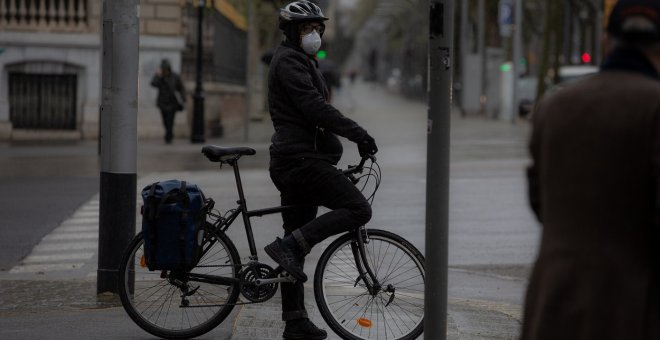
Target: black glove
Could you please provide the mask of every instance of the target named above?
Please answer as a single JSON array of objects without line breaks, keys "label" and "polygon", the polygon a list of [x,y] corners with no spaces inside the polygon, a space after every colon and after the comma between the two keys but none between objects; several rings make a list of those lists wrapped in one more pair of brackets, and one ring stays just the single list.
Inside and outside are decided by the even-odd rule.
[{"label": "black glove", "polygon": [[371,136],[367,135],[358,143],[358,150],[361,157],[366,157],[370,155],[374,155],[378,152],[378,148],[375,143],[375,141]]}]

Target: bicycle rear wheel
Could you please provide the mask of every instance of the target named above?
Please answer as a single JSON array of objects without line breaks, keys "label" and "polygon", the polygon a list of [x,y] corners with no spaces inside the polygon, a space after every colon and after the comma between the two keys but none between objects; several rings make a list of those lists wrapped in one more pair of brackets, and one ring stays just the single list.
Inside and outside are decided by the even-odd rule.
[{"label": "bicycle rear wheel", "polygon": [[423,332],[425,272],[423,255],[412,245],[398,235],[385,231],[368,229],[365,245],[367,263],[378,279],[380,286],[370,292],[361,276],[354,254],[358,242],[355,233],[349,233],[337,239],[324,251],[317,265],[314,282],[314,289],[317,305],[325,321],[338,335],[345,339],[415,339]]},{"label": "bicycle rear wheel", "polygon": [[[172,271],[149,271],[144,260],[144,243],[141,232],[132,241],[123,257],[119,270],[119,293],[124,309],[136,324],[146,331],[159,337],[177,339],[195,337],[204,334],[216,327],[228,316],[237,300],[240,290],[238,284],[224,285],[189,280],[188,273],[176,273]],[[207,223],[205,237],[203,244],[204,253],[199,262],[189,273],[193,273],[234,278],[238,276],[240,261],[236,248],[228,237],[223,233],[213,231],[211,225]]]}]

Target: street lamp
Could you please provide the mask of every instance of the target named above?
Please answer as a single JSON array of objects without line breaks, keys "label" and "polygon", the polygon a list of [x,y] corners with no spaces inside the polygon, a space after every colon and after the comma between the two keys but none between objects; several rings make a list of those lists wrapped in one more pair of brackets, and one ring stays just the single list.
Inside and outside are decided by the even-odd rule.
[{"label": "street lamp", "polygon": [[202,75],[202,59],[203,45],[202,47],[203,17],[205,4],[205,0],[199,0],[198,4],[197,31],[197,45],[196,68],[196,85],[194,95],[194,105],[191,136],[191,143],[205,143],[204,130],[204,99]]}]

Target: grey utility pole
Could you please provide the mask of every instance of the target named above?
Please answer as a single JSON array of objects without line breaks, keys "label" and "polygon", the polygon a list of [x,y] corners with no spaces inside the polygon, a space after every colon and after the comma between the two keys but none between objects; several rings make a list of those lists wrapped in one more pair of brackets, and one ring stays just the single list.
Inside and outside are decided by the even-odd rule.
[{"label": "grey utility pole", "polygon": [[194,98],[193,119],[191,131],[191,143],[205,143],[204,111],[205,101],[203,86],[203,77],[202,73],[203,67],[203,24],[204,12],[206,4],[205,0],[199,0],[197,7],[197,35],[196,68],[196,84],[193,97]]},{"label": "grey utility pole", "polygon": [[429,105],[428,122],[426,210],[426,233],[425,237],[426,259],[424,337],[428,340],[445,340],[447,335],[448,243],[449,162],[452,61],[453,49],[452,45],[454,25],[453,15],[454,11],[454,0],[431,0],[429,12],[430,16],[429,39],[429,76],[428,101]]},{"label": "grey utility pole", "polygon": [[244,142],[249,142],[249,128],[250,116],[252,116],[256,110],[257,106],[254,102],[257,96],[255,95],[257,82],[259,81],[258,73],[258,60],[257,55],[259,47],[258,42],[259,38],[258,33],[258,29],[256,21],[256,0],[248,0],[248,36],[246,77],[247,89],[247,109],[244,118]]},{"label": "grey utility pole", "polygon": [[518,85],[520,73],[520,62],[522,58],[522,35],[523,15],[522,6],[523,0],[515,0],[514,23],[513,41],[512,74],[512,111],[513,109],[512,121],[515,121],[518,116],[518,108],[519,96]]},{"label": "grey utility pole", "polygon": [[118,292],[117,287],[118,267],[124,250],[135,234],[137,146],[138,60],[139,30],[138,8],[139,0],[102,0],[102,104],[100,110],[100,127],[101,161],[100,184],[99,247],[97,281],[97,293]]},{"label": "grey utility pole", "polygon": [[486,112],[486,107],[484,99],[486,95],[486,79],[487,81],[486,73],[486,61],[487,57],[486,52],[485,36],[486,26],[486,17],[485,0],[478,0],[477,10],[478,16],[478,40],[477,45],[478,53],[481,58],[481,68],[482,72],[481,77],[480,100],[481,105],[480,105],[482,114]]}]

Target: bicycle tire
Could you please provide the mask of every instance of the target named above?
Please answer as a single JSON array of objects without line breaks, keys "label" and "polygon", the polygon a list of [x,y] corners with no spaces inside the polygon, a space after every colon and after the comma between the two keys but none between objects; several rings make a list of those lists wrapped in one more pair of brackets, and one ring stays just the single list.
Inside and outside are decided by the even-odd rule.
[{"label": "bicycle tire", "polygon": [[[195,291],[187,299],[189,304],[185,305],[181,295],[183,290],[166,278],[173,273],[167,271],[164,279],[160,270],[149,272],[143,259],[144,242],[141,231],[132,241],[124,255],[119,268],[119,293],[123,307],[134,322],[144,330],[156,336],[171,339],[179,339],[196,337],[206,333],[216,327],[228,316],[237,300],[240,292],[239,283],[226,286],[210,283],[194,282],[185,283],[185,287]],[[215,232],[208,222],[203,246],[215,241],[204,254],[198,263],[190,272],[195,273],[216,275],[226,277],[238,277],[240,266],[240,260],[237,250],[229,238],[223,232]]]},{"label": "bicycle tire", "polygon": [[[414,246],[398,235],[382,230],[369,229],[367,233],[368,242],[365,246],[368,262],[374,273],[384,288],[391,284],[394,289],[393,294],[382,289],[375,294],[370,294],[365,284],[359,280],[359,274],[351,246],[358,243],[355,233],[347,233],[330,244],[319,259],[314,278],[314,293],[320,313],[332,330],[344,339],[393,339],[404,340],[415,339],[423,332],[424,302],[424,284],[425,280],[424,257]],[[389,263],[382,262],[390,259]]]}]

